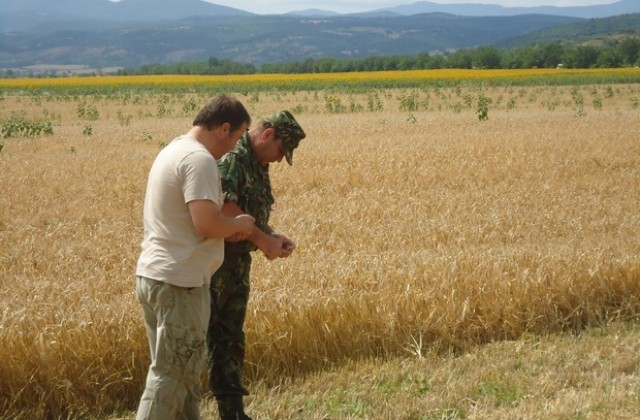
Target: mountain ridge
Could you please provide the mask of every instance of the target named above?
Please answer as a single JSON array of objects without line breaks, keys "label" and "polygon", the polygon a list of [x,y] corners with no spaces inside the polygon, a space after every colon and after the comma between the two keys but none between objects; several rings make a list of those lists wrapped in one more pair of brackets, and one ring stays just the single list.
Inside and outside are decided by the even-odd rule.
[{"label": "mountain ridge", "polygon": [[313,18],[285,15],[262,15],[215,17],[193,17],[171,22],[125,25],[97,30],[98,23],[93,24],[94,28],[80,30],[71,23],[63,29],[33,33],[0,33],[0,68],[14,68],[49,62],[61,64],[83,63],[91,66],[110,67],[116,66],[135,67],[145,64],[203,60],[213,56],[245,63],[257,64],[297,60],[308,58],[358,58],[370,55],[433,53],[496,43],[546,27],[580,21],[576,18],[535,15],[524,15],[512,17],[463,17],[439,13],[394,17],[370,17],[344,16]]},{"label": "mountain ridge", "polygon": [[587,19],[592,18],[600,18],[624,14],[640,12],[640,2],[636,0],[621,0],[614,3],[603,5],[579,6],[542,6],[520,7],[510,7],[492,4],[458,3],[444,5],[438,3],[426,1],[419,1],[409,4],[380,9],[389,11],[403,15],[409,15],[419,13],[442,12],[463,16],[513,16],[521,14],[540,14],[575,17]]},{"label": "mountain ridge", "polygon": [[[43,18],[51,20],[74,19],[82,18],[106,20],[147,22],[176,20],[196,16],[248,16],[257,14],[231,7],[218,5],[214,1],[194,0],[122,0],[115,2],[108,0],[0,0],[0,16],[3,32],[9,31],[32,30],[20,15],[30,16],[36,19],[34,26]],[[291,12],[282,14],[288,15],[307,16],[389,15],[407,16],[428,13],[445,13],[463,16],[513,16],[525,14],[541,14],[582,18],[598,18],[630,13],[640,13],[640,0],[620,0],[612,4],[602,5],[562,7],[556,6],[509,7],[492,4],[461,3],[443,4],[427,1],[419,1],[393,7],[380,8],[354,13],[345,14],[314,8]],[[7,16],[17,17],[18,21],[14,23]]]},{"label": "mountain ridge", "polygon": [[[124,0],[117,2],[106,0],[24,0],[18,2],[12,0],[0,0],[0,16],[3,32],[12,31],[32,30],[44,19],[50,21],[60,21],[80,19],[93,19],[122,22],[150,22],[173,21],[193,16],[248,16],[254,14],[239,9],[218,5],[202,0]],[[32,25],[19,17],[36,18]],[[7,16],[20,19],[16,22],[12,22]]]},{"label": "mountain ridge", "polygon": [[[148,64],[164,64],[203,60],[213,57],[257,65],[267,63],[303,60],[307,58],[360,58],[372,55],[412,55],[422,53],[436,54],[480,46],[505,45],[512,39],[527,39],[525,35],[553,27],[573,23],[577,24],[588,20],[570,16],[535,14],[518,14],[511,16],[466,16],[437,12],[402,15],[396,11],[379,9],[367,13],[349,14],[326,14],[317,8],[283,15],[260,15],[199,0],[123,0],[117,3],[106,0],[0,0],[0,69],[19,69],[43,64],[76,65],[105,68],[120,67],[138,67]],[[625,6],[632,4],[640,8],[640,1],[623,0],[614,4]],[[407,6],[432,7],[435,3],[420,1]],[[87,17],[99,12],[100,17]]]}]

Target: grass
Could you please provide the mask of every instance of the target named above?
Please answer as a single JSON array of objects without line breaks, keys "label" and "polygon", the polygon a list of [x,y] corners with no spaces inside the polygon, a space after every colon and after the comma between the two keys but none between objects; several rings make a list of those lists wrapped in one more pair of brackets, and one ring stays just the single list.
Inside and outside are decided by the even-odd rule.
[{"label": "grass", "polygon": [[[428,419],[601,419],[635,419],[640,412],[640,373],[638,367],[640,348],[640,330],[637,324],[614,323],[604,327],[594,327],[577,334],[526,334],[517,340],[507,340],[475,346],[462,354],[425,352],[420,355],[408,351],[405,356],[386,360],[373,359],[348,362],[341,366],[317,372],[303,378],[286,380],[278,387],[267,386],[262,382],[254,383],[251,396],[247,397],[247,411],[258,419],[394,419],[405,420]],[[202,405],[203,417],[216,418],[215,405],[207,399]],[[105,419],[134,419],[134,413],[122,413]]]},{"label": "grass", "polygon": [[[294,155],[294,166],[277,165],[272,168],[276,204],[272,224],[297,242],[296,256],[272,263],[256,255],[247,328],[247,379],[253,394],[247,401],[256,418],[354,419],[561,418],[633,418],[640,415],[638,325],[640,309],[640,170],[638,86],[621,84],[604,86],[470,87],[377,90],[363,93],[306,91],[239,94],[256,118],[277,109],[299,107],[297,116],[308,135]],[[148,351],[140,312],[133,295],[133,274],[141,237],[141,208],[148,169],[162,144],[188,129],[190,102],[204,103],[206,94],[120,94],[89,96],[5,95],[0,120],[5,125],[15,110],[27,121],[51,121],[51,135],[4,137],[0,163],[0,287],[0,412],[4,418],[130,418],[140,395],[148,361]],[[486,119],[479,119],[477,105],[480,96],[488,98]],[[346,107],[336,112],[325,107],[328,95]],[[215,411],[207,398],[202,409],[209,417]]]},{"label": "grass", "polygon": [[384,419],[452,419],[476,418],[491,419],[524,418],[634,418],[638,413],[638,326],[616,325],[604,328],[595,328],[576,335],[564,334],[526,335],[515,341],[502,341],[475,347],[461,355],[425,353],[420,357],[405,357],[383,362],[370,360],[353,363],[288,385],[274,395],[265,387],[259,387],[249,406],[249,410],[266,418],[297,419],[345,418]]}]

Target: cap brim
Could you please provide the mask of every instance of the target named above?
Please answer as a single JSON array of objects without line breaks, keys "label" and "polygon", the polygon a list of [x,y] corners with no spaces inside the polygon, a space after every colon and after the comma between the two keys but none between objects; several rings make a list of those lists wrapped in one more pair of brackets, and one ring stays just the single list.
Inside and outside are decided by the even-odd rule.
[{"label": "cap brim", "polygon": [[285,157],[287,161],[287,162],[291,167],[292,163],[292,158],[293,150],[287,150],[289,151],[285,151]]}]

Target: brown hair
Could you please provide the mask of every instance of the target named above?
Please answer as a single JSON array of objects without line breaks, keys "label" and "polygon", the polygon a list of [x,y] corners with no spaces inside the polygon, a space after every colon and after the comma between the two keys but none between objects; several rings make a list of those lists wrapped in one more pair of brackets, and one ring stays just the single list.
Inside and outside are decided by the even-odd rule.
[{"label": "brown hair", "polygon": [[210,130],[225,123],[226,122],[230,124],[230,131],[234,131],[241,127],[243,123],[251,124],[251,118],[248,112],[244,106],[240,101],[229,95],[223,94],[219,94],[208,102],[198,113],[193,122],[193,126],[202,126]]}]

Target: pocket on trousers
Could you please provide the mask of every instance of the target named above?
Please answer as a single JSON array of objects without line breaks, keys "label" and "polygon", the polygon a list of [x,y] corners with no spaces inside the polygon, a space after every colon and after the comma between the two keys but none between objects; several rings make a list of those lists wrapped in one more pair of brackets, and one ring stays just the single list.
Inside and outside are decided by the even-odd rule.
[{"label": "pocket on trousers", "polygon": [[165,348],[163,364],[166,363],[165,369],[174,377],[193,384],[199,383],[202,370],[204,368],[206,343],[202,333],[173,325],[168,325],[164,327],[165,343]]}]

